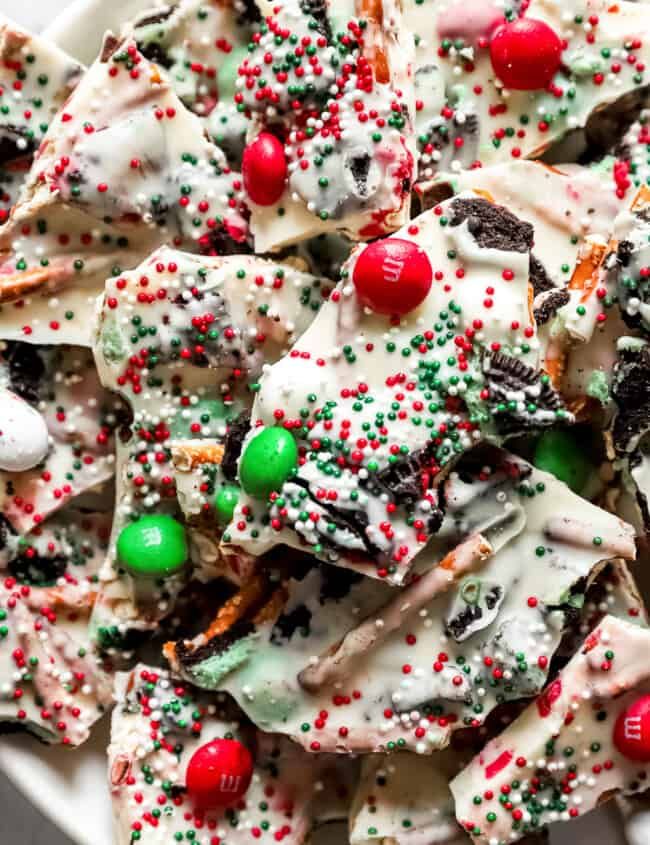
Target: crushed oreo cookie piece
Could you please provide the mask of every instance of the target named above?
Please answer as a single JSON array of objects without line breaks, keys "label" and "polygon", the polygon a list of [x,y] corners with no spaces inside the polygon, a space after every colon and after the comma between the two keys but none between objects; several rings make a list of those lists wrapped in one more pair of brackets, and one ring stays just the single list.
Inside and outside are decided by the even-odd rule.
[{"label": "crushed oreo cookie piece", "polygon": [[302,0],[301,5],[301,11],[305,14],[311,16],[317,24],[316,30],[330,41],[332,40],[332,32],[328,14],[328,5],[327,0]]},{"label": "crushed oreo cookie piece", "polygon": [[539,302],[536,301],[533,314],[536,323],[538,327],[546,323],[555,316],[559,309],[565,305],[570,301],[570,295],[567,289],[561,288],[553,288],[540,298]]},{"label": "crushed oreo cookie piece", "polygon": [[367,182],[370,166],[372,161],[370,156],[366,151],[362,151],[350,156],[346,160],[350,171],[354,181],[357,195],[361,198],[367,198],[368,194],[368,186]]},{"label": "crushed oreo cookie piece", "polygon": [[148,60],[166,69],[172,68],[174,62],[162,45],[155,41],[148,42],[138,42],[138,49]]},{"label": "crushed oreo cookie piece", "polygon": [[235,7],[238,12],[240,12],[237,22],[238,25],[248,25],[261,23],[262,19],[262,15],[257,3],[256,0],[237,0]]},{"label": "crushed oreo cookie piece", "polygon": [[237,465],[242,449],[242,445],[250,426],[250,411],[244,411],[229,425],[224,444],[224,453],[221,464],[221,469],[225,477],[229,480],[236,480],[237,476]]},{"label": "crushed oreo cookie piece", "polygon": [[[623,240],[619,243],[616,255],[616,260],[609,272],[609,282],[614,281],[619,306],[622,318],[629,327],[650,333],[650,321],[645,314],[646,309],[640,306],[650,304],[650,278],[645,271],[650,262],[650,246],[645,236],[639,245],[629,240]],[[649,235],[650,231],[646,231],[643,235]],[[636,214],[642,219],[642,214]]]},{"label": "crushed oreo cookie piece", "polygon": [[519,359],[498,352],[484,355],[483,370],[489,390],[488,404],[500,434],[508,434],[551,425],[557,422],[557,411],[565,411],[565,419],[571,416],[565,410],[563,400],[552,386],[549,379]]},{"label": "crushed oreo cookie piece", "polygon": [[615,450],[619,456],[627,455],[636,448],[641,437],[650,430],[650,347],[645,344],[634,344],[619,351],[619,359],[615,366],[611,389],[612,396],[617,406],[617,412],[613,422],[612,434]]},{"label": "crushed oreo cookie piece", "polygon": [[40,587],[54,586],[59,578],[63,577],[68,565],[68,561],[65,556],[42,557],[35,555],[20,554],[9,561],[8,570],[18,583],[31,586]]},{"label": "crushed oreo cookie piece", "polygon": [[530,258],[529,278],[533,288],[534,297],[546,291],[555,289],[555,285],[549,277],[543,264],[532,252]]},{"label": "crushed oreo cookie piece", "polygon": [[0,125],[0,165],[4,165],[22,158],[31,156],[37,147],[34,138],[30,136],[25,128],[17,127],[10,124]]},{"label": "crushed oreo cookie piece", "polygon": [[455,198],[451,204],[452,215],[448,224],[453,227],[467,221],[468,229],[479,246],[488,249],[519,252],[529,252],[533,244],[534,231],[532,225],[521,220],[505,208],[481,198]]},{"label": "crushed oreo cookie piece", "polygon": [[203,645],[195,647],[188,641],[184,640],[178,641],[175,646],[175,657],[182,666],[188,669],[212,657],[222,654],[229,648],[245,637],[255,633],[255,626],[253,622],[245,618],[236,621],[225,631],[213,637]]},{"label": "crushed oreo cookie piece", "polygon": [[340,567],[323,564],[320,566],[321,576],[321,584],[319,596],[319,601],[322,605],[331,600],[339,600],[345,597],[355,585],[362,581],[364,576],[352,570],[346,569]]},{"label": "crushed oreo cookie piece", "polygon": [[376,476],[377,481],[402,504],[412,506],[423,495],[422,482],[422,471],[434,462],[435,447],[432,442],[423,448],[409,454],[404,458],[380,471]]},{"label": "crushed oreo cookie piece", "polygon": [[3,355],[8,364],[10,385],[11,389],[22,398],[33,404],[39,401],[41,397],[42,384],[46,369],[45,363],[39,353],[38,347],[21,341],[9,341]]},{"label": "crushed oreo cookie piece", "polygon": [[276,644],[281,645],[291,640],[296,631],[303,636],[309,636],[312,613],[304,604],[300,604],[288,613],[282,613],[275,623],[271,637],[271,641]]},{"label": "crushed oreo cookie piece", "polygon": [[178,4],[173,4],[171,5],[162,7],[161,9],[146,13],[135,22],[135,27],[142,27],[164,22],[173,14],[178,7]]}]

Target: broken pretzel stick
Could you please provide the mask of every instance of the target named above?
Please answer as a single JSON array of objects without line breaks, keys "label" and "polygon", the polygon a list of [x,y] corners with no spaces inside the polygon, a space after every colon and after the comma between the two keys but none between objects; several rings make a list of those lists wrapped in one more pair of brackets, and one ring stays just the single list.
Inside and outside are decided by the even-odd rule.
[{"label": "broken pretzel stick", "polygon": [[316,663],[305,668],[298,674],[298,681],[302,688],[311,693],[316,693],[323,687],[345,678],[353,668],[359,656],[376,647],[435,598],[448,590],[464,575],[479,568],[492,553],[492,546],[482,534],[474,534],[444,557],[441,562],[403,590],[391,601],[370,618],[366,619],[356,628],[347,633],[340,643],[334,646],[332,651],[321,656]]},{"label": "broken pretzel stick", "polygon": [[204,464],[221,464],[224,453],[224,446],[216,443],[206,443],[202,441],[181,441],[172,444],[171,450],[173,463],[175,468],[182,472],[188,472],[195,468]]},{"label": "broken pretzel stick", "polygon": [[598,536],[598,527],[567,517],[551,517],[544,527],[544,533],[549,539],[588,549],[593,549],[595,545],[601,549],[603,560],[613,557],[621,557],[628,560],[634,559],[636,555],[636,548],[632,532],[627,530],[626,524],[619,520],[620,528],[620,533],[609,536]]}]

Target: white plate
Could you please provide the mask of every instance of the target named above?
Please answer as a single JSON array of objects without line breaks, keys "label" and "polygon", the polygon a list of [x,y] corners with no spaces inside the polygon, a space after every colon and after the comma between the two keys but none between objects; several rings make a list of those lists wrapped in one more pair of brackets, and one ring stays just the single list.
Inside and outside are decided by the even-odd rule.
[{"label": "white plate", "polygon": [[[77,845],[112,845],[111,811],[106,776],[106,752],[109,719],[105,718],[94,730],[90,741],[80,749],[73,751],[57,747],[47,747],[26,736],[0,737],[0,768],[29,800]],[[27,26],[44,29],[48,36],[77,59],[87,64],[94,59],[106,28],[118,32],[123,22],[139,11],[160,4],[160,0],[51,0],[28,0],[24,10],[13,0],[0,0],[0,10]],[[552,831],[551,845],[626,845],[616,815],[611,807],[601,809],[578,821],[558,826]],[[318,838],[320,845],[344,845],[344,834],[341,827],[324,831]],[[38,845],[44,845],[42,837],[36,834],[29,840]],[[20,845],[27,842],[27,838],[21,838]],[[47,26],[57,12],[56,20]]]}]

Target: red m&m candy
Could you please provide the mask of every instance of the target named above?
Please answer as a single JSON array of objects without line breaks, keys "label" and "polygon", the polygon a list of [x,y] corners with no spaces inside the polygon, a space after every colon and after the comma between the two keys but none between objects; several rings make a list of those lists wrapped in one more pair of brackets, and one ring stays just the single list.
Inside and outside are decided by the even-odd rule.
[{"label": "red m&m candy", "polygon": [[251,781],[253,772],[253,760],[247,748],[237,740],[227,739],[216,739],[198,748],[189,761],[186,776],[186,786],[191,796],[199,807],[206,808],[228,806],[241,798],[247,791]]},{"label": "red m&m candy", "polygon": [[360,254],[353,269],[353,282],[360,302],[378,313],[389,315],[403,315],[413,310],[425,300],[431,287],[433,276],[431,265],[425,251],[413,242],[398,238],[389,238],[369,244]]},{"label": "red m&m candy", "polygon": [[650,695],[643,695],[626,708],[619,716],[615,724],[613,738],[614,744],[618,751],[628,759],[640,762],[650,762]]},{"label": "red m&m candy", "polygon": [[545,88],[552,80],[561,63],[562,44],[561,40],[552,28],[542,21],[523,17],[502,25],[495,30],[490,43],[490,57],[495,74],[507,88],[515,90],[533,90]]},{"label": "red m&m candy", "polygon": [[251,200],[258,205],[265,206],[272,205],[278,201],[283,194],[287,177],[287,164],[282,143],[273,135],[267,132],[263,132],[244,149],[242,163],[242,172],[244,187]]}]

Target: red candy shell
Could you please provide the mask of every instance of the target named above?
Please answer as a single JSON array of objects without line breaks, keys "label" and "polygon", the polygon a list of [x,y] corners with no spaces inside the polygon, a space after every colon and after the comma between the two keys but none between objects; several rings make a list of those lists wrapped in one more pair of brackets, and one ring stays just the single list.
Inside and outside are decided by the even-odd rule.
[{"label": "red candy shell", "polygon": [[509,90],[536,90],[546,88],[561,64],[562,42],[554,30],[542,21],[523,17],[502,25],[495,30],[490,43],[490,57],[495,74]]},{"label": "red candy shell", "polygon": [[425,301],[431,287],[433,276],[431,265],[425,251],[413,242],[398,238],[389,238],[369,244],[360,254],[353,269],[353,280],[360,302],[378,313],[389,315],[405,315]]},{"label": "red candy shell", "polygon": [[613,737],[614,743],[619,752],[629,759],[640,762],[650,762],[650,695],[643,695],[626,708],[619,716],[615,724]]},{"label": "red candy shell", "polygon": [[263,132],[245,148],[242,161],[242,176],[245,190],[251,200],[258,205],[267,206],[275,204],[280,198],[284,192],[287,175],[287,164],[282,143],[273,135],[267,132]]},{"label": "red candy shell", "polygon": [[225,739],[216,739],[198,748],[189,761],[186,776],[186,786],[191,796],[199,807],[206,808],[228,806],[241,798],[246,792],[251,782],[253,771],[253,760],[247,748],[237,740]]}]

